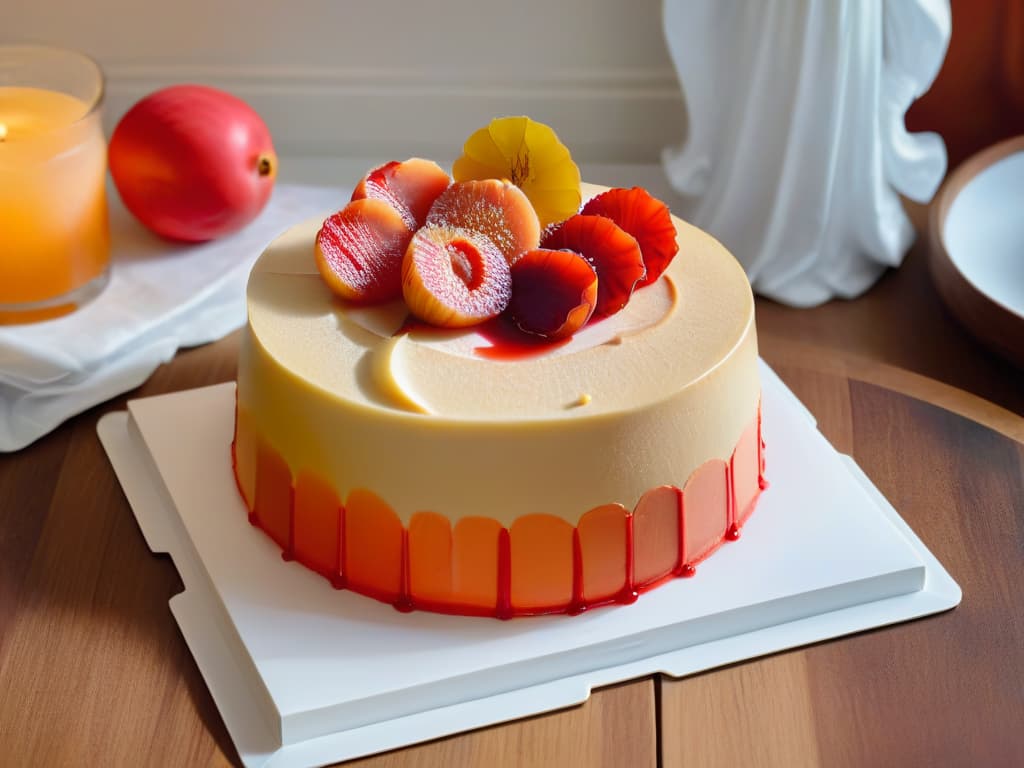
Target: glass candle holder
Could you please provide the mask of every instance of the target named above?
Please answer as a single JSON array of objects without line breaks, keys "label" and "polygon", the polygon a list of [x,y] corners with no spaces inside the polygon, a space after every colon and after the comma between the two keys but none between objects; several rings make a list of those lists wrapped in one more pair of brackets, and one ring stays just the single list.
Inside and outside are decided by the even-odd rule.
[{"label": "glass candle holder", "polygon": [[27,45],[0,45],[0,324],[43,320],[69,313],[98,294],[109,278],[110,241],[105,186],[107,159],[100,112],[103,95],[103,76],[97,64],[83,54],[52,48]]}]

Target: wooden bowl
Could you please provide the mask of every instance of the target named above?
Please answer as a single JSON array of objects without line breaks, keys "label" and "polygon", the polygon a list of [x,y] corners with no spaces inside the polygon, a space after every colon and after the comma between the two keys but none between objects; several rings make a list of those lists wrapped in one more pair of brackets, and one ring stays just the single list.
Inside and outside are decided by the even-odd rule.
[{"label": "wooden bowl", "polygon": [[969,158],[947,178],[931,207],[928,228],[931,274],[941,298],[963,325],[984,344],[1020,367],[1024,369],[1024,135],[997,144]]}]

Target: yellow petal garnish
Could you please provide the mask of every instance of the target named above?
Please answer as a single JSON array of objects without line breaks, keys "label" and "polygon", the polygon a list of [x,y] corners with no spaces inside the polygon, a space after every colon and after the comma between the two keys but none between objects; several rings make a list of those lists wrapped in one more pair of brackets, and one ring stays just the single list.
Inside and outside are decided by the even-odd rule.
[{"label": "yellow petal garnish", "polygon": [[462,156],[453,165],[453,178],[457,181],[491,179],[508,179],[524,192],[533,205],[542,227],[559,222],[578,212],[581,202],[580,173],[569,152],[550,127],[526,117],[506,117],[493,119],[488,126],[473,133],[465,143]]}]

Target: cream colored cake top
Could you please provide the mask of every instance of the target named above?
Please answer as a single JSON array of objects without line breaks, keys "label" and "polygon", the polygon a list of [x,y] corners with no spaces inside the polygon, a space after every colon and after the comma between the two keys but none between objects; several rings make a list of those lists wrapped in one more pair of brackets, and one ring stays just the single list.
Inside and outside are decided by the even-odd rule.
[{"label": "cream colored cake top", "polygon": [[357,308],[335,300],[317,271],[311,245],[323,218],[316,218],[289,230],[270,246],[256,264],[249,282],[249,318],[253,334],[279,364],[314,387],[353,404],[403,417],[427,415],[444,420],[505,421],[576,419],[642,408],[660,402],[709,374],[752,331],[753,301],[748,282],[738,263],[714,240],[676,218],[681,250],[661,280],[635,292],[624,311],[583,328],[568,344],[525,359],[494,361],[473,351],[491,343],[472,329],[460,332],[422,328],[395,334],[407,321],[408,312],[402,302],[371,308]]}]

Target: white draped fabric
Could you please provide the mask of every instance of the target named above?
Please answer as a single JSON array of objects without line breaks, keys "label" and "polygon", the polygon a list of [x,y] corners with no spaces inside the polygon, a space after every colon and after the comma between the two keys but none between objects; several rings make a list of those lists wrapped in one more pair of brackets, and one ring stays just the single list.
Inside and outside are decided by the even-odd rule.
[{"label": "white draped fabric", "polygon": [[905,111],[932,83],[944,58],[951,30],[949,0],[665,0],[664,19],[668,47],[682,85],[690,125],[684,145],[664,152],[664,165],[672,186],[686,198],[680,215],[716,236],[742,261],[756,292],[794,306],[812,306],[836,297],[854,297],[868,288],[887,266],[898,266],[915,235],[898,195],[922,202],[931,198],[945,173],[946,155],[940,136],[908,133],[904,126]]}]

